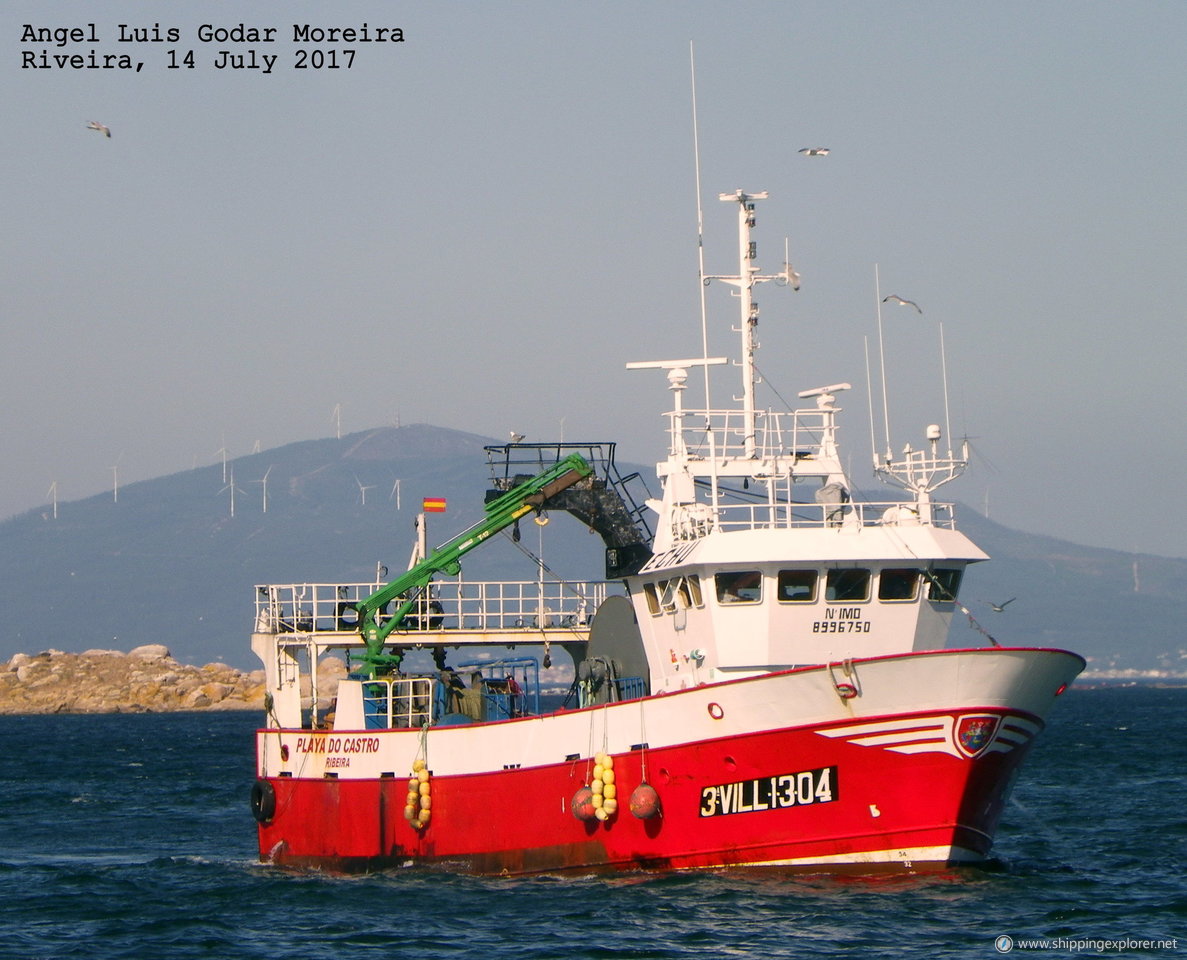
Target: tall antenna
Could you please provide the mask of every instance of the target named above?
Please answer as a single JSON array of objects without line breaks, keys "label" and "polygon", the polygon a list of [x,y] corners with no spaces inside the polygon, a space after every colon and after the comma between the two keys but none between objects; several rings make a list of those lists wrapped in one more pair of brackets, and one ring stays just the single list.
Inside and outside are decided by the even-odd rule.
[{"label": "tall antenna", "polygon": [[867,386],[867,397],[872,458],[876,469],[879,464],[875,431],[872,386],[868,336],[863,336],[863,347],[865,358],[865,362]]},{"label": "tall antenna", "polygon": [[951,441],[952,435],[951,430],[949,410],[949,393],[947,372],[946,365],[946,354],[943,323],[942,318],[939,321],[939,331],[944,399],[945,421],[945,426],[949,447],[949,452],[951,455]]},{"label": "tall antenna", "polygon": [[[702,358],[708,361],[707,312],[704,251],[703,238],[704,234],[700,161],[699,154],[699,136],[697,112],[694,43],[690,40],[690,58],[695,179],[698,241],[698,266],[699,292],[702,330]],[[710,391],[709,364],[706,362],[703,368],[706,411],[711,410]]]},{"label": "tall antenna", "polygon": [[882,301],[880,293],[879,265],[875,263],[875,290],[877,324],[879,344],[880,366],[884,420],[884,427],[887,453],[886,458],[889,462],[891,455],[887,392],[882,315],[881,311]]},{"label": "tall antenna", "polygon": [[[942,375],[942,381],[946,434],[950,443],[951,435],[949,396],[946,357],[946,348],[944,334],[943,322],[940,318],[938,326]],[[885,301],[897,301],[899,305],[912,307],[921,317],[924,313],[917,303],[912,300],[906,300],[896,295],[889,295]],[[879,297],[879,322],[881,317],[880,310],[880,305],[884,300]],[[889,430],[887,439],[889,448]],[[949,454],[951,457],[951,447],[949,446]]]}]

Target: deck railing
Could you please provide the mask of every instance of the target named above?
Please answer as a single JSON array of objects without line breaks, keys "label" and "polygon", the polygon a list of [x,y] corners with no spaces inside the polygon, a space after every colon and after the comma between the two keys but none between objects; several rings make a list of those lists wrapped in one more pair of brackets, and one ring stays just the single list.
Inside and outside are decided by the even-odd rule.
[{"label": "deck railing", "polygon": [[[811,458],[819,455],[829,430],[835,434],[834,410],[803,409],[790,412],[754,411],[754,457],[761,460]],[[752,456],[747,447],[747,420],[742,411],[733,409],[693,410],[684,409],[678,415],[673,411],[667,415],[679,421],[678,429],[683,450],[694,457],[740,458]]]},{"label": "deck railing", "polygon": [[[481,632],[522,632],[567,628],[585,628],[602,601],[611,593],[623,593],[621,583],[601,581],[478,581],[439,580],[422,595],[396,632],[405,633],[428,630],[447,630]],[[358,633],[356,603],[383,587],[382,583],[261,584],[255,591],[255,630],[260,633]],[[378,620],[382,623],[386,614],[380,614]]]},{"label": "deck railing", "polygon": [[921,516],[919,507],[913,503],[901,501],[875,502],[858,502],[839,503],[781,503],[731,504],[719,505],[716,528],[722,530],[773,528],[837,528],[847,524],[862,526],[907,526],[925,524],[951,529],[955,527],[954,503],[929,503],[930,518]]}]

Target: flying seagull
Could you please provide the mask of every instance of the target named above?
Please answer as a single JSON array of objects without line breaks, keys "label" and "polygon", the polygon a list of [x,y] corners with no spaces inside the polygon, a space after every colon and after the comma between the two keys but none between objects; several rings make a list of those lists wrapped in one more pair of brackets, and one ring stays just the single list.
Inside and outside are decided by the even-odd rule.
[{"label": "flying seagull", "polygon": [[922,316],[922,309],[913,301],[907,300],[895,295],[889,295],[881,301],[885,303],[893,301],[901,305],[910,306],[914,308]]},{"label": "flying seagull", "polygon": [[815,156],[827,156],[830,151],[827,147],[806,148],[799,149],[798,153],[810,157]]},{"label": "flying seagull", "polygon": [[1005,607],[1017,598],[1012,598],[1000,604],[996,604],[988,601],[982,601],[992,608],[994,612],[1003,612]]},{"label": "flying seagull", "polygon": [[111,135],[110,129],[107,126],[96,121],[87,121],[87,128],[93,130],[101,132],[109,139]]}]

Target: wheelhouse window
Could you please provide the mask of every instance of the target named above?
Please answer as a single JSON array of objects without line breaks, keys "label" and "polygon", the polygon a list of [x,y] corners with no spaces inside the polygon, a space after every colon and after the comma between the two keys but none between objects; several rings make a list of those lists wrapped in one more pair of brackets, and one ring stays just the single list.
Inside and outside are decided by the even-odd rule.
[{"label": "wheelhouse window", "polygon": [[928,598],[933,602],[954,602],[957,597],[962,578],[963,570],[958,568],[941,568],[932,570],[929,576],[929,585]]},{"label": "wheelhouse window", "polygon": [[644,584],[644,591],[649,611],[654,616],[662,612],[673,613],[678,609],[686,609],[690,607],[700,607],[704,604],[699,575],[691,574],[653,583]]},{"label": "wheelhouse window", "polygon": [[885,601],[912,601],[916,599],[921,572],[918,568],[893,568],[882,570],[879,575],[878,599]]},{"label": "wheelhouse window", "polygon": [[804,603],[810,603],[816,601],[818,574],[816,570],[784,570],[778,572],[777,583],[777,598],[779,602]]},{"label": "wheelhouse window", "polygon": [[853,602],[869,600],[871,574],[868,569],[835,569],[827,571],[825,597],[828,602]]},{"label": "wheelhouse window", "polygon": [[715,583],[718,602],[723,604],[750,603],[760,602],[761,598],[762,577],[760,571],[730,571],[715,574]]}]

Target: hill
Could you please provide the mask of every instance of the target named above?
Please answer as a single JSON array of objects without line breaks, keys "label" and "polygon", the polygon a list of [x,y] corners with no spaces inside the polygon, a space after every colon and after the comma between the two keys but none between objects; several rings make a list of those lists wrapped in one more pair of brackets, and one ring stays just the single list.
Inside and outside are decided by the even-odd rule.
[{"label": "hill", "polygon": [[[440,542],[480,518],[487,478],[483,448],[488,438],[420,424],[289,445],[227,462],[225,481],[222,463],[120,487],[118,503],[108,494],[58,505],[57,520],[48,509],[30,511],[0,523],[0,662],[20,653],[165,644],[182,663],[221,661],[248,670],[259,667],[248,647],[256,583],[365,581],[374,577],[377,563],[402,570],[413,542],[413,521],[424,496],[447,497],[450,512],[432,517],[431,541]],[[1097,549],[1004,528],[965,508],[958,513],[965,531],[996,559],[971,568],[961,597],[980,625],[1003,644],[1063,646],[1088,655],[1095,671],[1187,673],[1187,646],[1182,625],[1187,619],[1187,561]],[[540,551],[561,577],[601,576],[602,544],[567,515],[545,528],[525,528],[523,546]],[[500,538],[466,558],[467,577],[535,579],[535,565],[506,539]],[[958,644],[981,642],[966,623],[957,621],[951,639]],[[988,604],[1018,598],[999,614]]]}]

